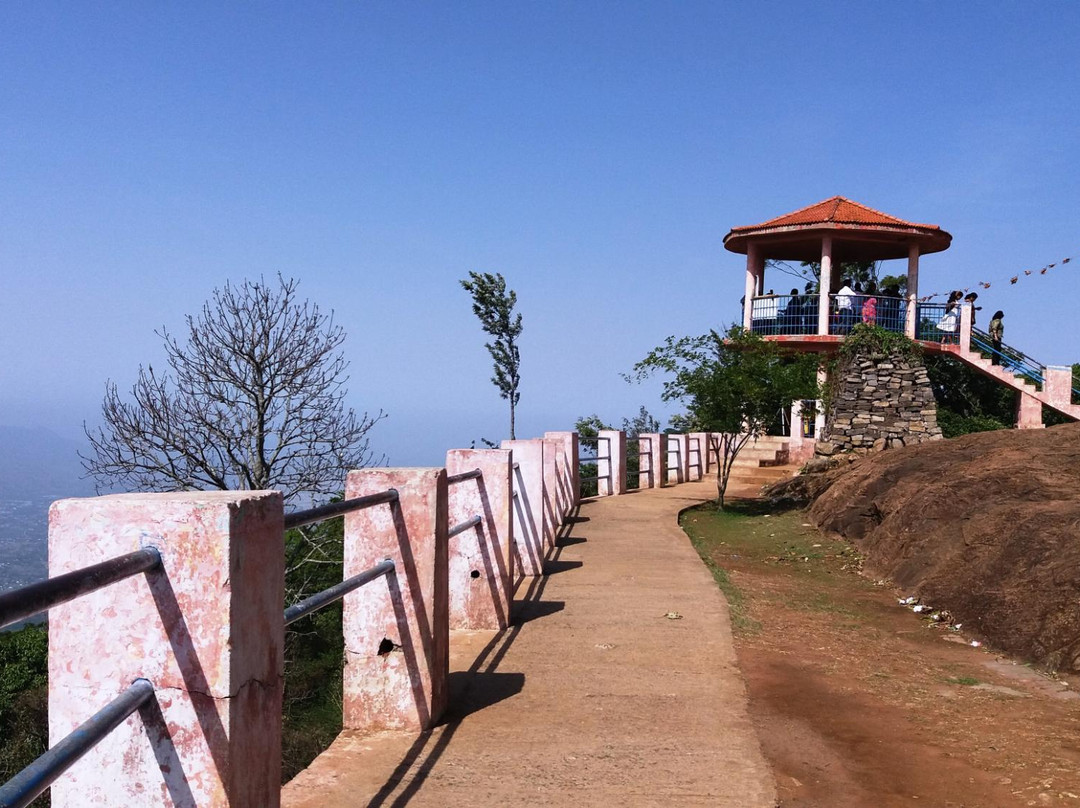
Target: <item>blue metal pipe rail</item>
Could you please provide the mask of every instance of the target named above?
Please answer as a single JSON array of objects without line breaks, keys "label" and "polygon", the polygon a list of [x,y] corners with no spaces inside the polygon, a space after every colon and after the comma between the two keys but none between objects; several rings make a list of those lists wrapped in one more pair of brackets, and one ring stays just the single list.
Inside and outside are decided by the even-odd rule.
[{"label": "blue metal pipe rail", "polygon": [[61,575],[0,594],[0,629],[126,578],[160,567],[161,558],[157,548],[148,547],[89,567]]},{"label": "blue metal pipe rail", "polygon": [[154,698],[154,686],[147,679],[136,679],[125,691],[0,788],[0,808],[25,808],[46,790],[68,769],[86,754],[111,731]]},{"label": "blue metal pipe rail", "polygon": [[[313,612],[341,599],[345,595],[365,584],[394,571],[395,565],[392,560],[387,559],[371,568],[317,593],[286,609],[284,613],[286,626]],[[381,492],[345,500],[287,515],[285,521],[286,529],[311,524],[381,504],[399,502],[399,492],[392,488]],[[467,476],[475,473],[466,471]]]},{"label": "blue metal pipe rail", "polygon": [[972,327],[971,342],[971,348],[982,353],[998,359],[998,366],[1039,386],[1044,385],[1045,373],[1045,366],[1020,351],[1005,344],[1000,344],[1000,350],[993,347],[993,342],[988,333]]},{"label": "blue metal pipe rail", "polygon": [[478,515],[455,525],[448,530],[448,538],[455,536],[477,526],[482,523],[482,518]]},{"label": "blue metal pipe rail", "polygon": [[354,511],[384,503],[398,502],[399,495],[396,489],[389,489],[382,492],[342,501],[295,512],[285,516],[285,528],[290,529],[318,522]]},{"label": "blue metal pipe rail", "polygon": [[389,558],[368,569],[310,597],[284,610],[284,621],[286,626],[342,598],[347,594],[362,586],[383,576],[395,572],[395,562]]},{"label": "blue metal pipe rail", "polygon": [[[11,779],[0,787],[0,808],[27,806],[47,789],[53,782],[129,716],[154,697],[154,685],[146,679],[138,679],[119,696]],[[3,593],[0,597],[0,627],[8,625],[135,575],[161,568],[161,556],[156,548],[148,547],[107,561]]]}]

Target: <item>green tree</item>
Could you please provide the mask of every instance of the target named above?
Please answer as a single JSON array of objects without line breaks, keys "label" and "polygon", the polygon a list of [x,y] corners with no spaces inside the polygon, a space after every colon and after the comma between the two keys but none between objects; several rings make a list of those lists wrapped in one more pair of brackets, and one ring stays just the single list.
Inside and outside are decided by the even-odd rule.
[{"label": "green tree", "polygon": [[622,429],[626,433],[627,443],[627,457],[626,461],[627,483],[627,489],[635,489],[639,487],[641,463],[640,452],[640,442],[636,439],[643,434],[659,433],[661,428],[659,421],[649,413],[643,404],[639,410],[638,414],[630,418],[623,418]]},{"label": "green tree", "polygon": [[520,396],[518,389],[520,381],[520,357],[517,341],[522,331],[522,318],[520,313],[515,314],[513,310],[517,299],[514,290],[507,290],[505,280],[501,274],[469,272],[469,280],[461,280],[460,285],[471,294],[473,313],[479,318],[483,331],[493,337],[493,341],[485,344],[493,360],[494,373],[492,381],[499,391],[502,398],[509,401],[510,413],[510,440],[515,439],[515,423],[516,409]]},{"label": "green tree", "polygon": [[747,442],[764,434],[777,411],[797,399],[817,398],[816,372],[817,360],[812,356],[789,354],[777,345],[739,327],[732,327],[724,336],[715,331],[696,337],[670,338],[635,365],[629,380],[641,380],[658,373],[666,375],[662,396],[665,401],[680,401],[687,409],[677,420],[683,429],[713,433],[712,444],[719,462],[717,481],[718,508],[722,509],[733,462]]},{"label": "green tree", "polygon": [[[609,430],[613,428],[607,424],[598,415],[594,415],[579,417],[575,423],[575,430],[578,434],[580,448],[586,452],[591,452],[599,456],[599,444],[598,435],[601,430]],[[585,497],[597,496],[599,489],[597,480],[586,480],[582,479],[580,496]],[[583,478],[595,477],[598,473],[598,464],[587,462],[580,465],[580,473]]]},{"label": "green tree", "polygon": [[[854,282],[858,282],[865,289],[867,282],[873,282],[882,288],[886,279],[900,280],[893,276],[888,276],[878,284],[878,278],[881,261],[851,261],[839,263],[839,277]],[[819,261],[801,262],[797,267],[784,260],[771,259],[766,261],[766,267],[785,273],[801,280],[810,282],[815,285],[814,294],[818,293],[820,289],[820,280],[821,266]],[[906,287],[906,277],[901,276]]]},{"label": "green tree", "polygon": [[944,437],[950,438],[969,433],[1009,428],[1014,423],[1017,392],[998,381],[980,373],[958,359],[943,355],[926,355],[924,361],[938,408],[938,421]]},{"label": "green tree", "polygon": [[32,624],[17,630],[0,633],[0,740],[0,783],[8,781],[48,749],[47,702],[47,630],[45,626]]}]

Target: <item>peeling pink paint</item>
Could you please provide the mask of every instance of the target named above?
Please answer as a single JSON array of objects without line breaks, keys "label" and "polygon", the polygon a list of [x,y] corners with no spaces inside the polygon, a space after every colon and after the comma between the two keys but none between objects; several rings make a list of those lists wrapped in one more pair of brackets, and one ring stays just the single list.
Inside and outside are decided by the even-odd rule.
[{"label": "peeling pink paint", "polygon": [[639,436],[639,457],[641,458],[639,476],[639,488],[659,488],[664,486],[666,479],[665,469],[667,462],[666,436],[656,433],[647,433]]},{"label": "peeling pink paint", "polygon": [[707,433],[689,433],[688,440],[689,449],[688,456],[688,480],[693,481],[700,481],[706,472],[707,438]]},{"label": "peeling pink paint", "polygon": [[677,484],[688,481],[689,448],[688,434],[672,433],[666,436],[667,448],[667,461],[665,465],[667,470],[667,484]]},{"label": "peeling pink paint", "polygon": [[449,624],[451,629],[501,629],[509,626],[512,601],[513,561],[512,544],[513,540],[511,475],[512,463],[510,450],[470,450],[448,451],[446,465],[448,476],[479,469],[481,476],[448,486],[448,524],[452,526],[480,515],[481,525],[449,538],[448,563],[449,591]]},{"label": "peeling pink paint", "polygon": [[558,530],[565,518],[565,513],[560,510],[558,489],[559,483],[559,457],[563,450],[562,440],[555,438],[541,438],[543,449],[543,476],[544,504],[543,511],[545,547],[553,547]]},{"label": "peeling pink paint", "polygon": [[155,685],[156,701],[146,710],[127,719],[52,786],[53,806],[122,805],[200,805],[275,806],[279,805],[281,716],[283,672],[283,504],[278,491],[117,495],[55,502],[49,514],[49,564],[51,577],[149,546],[159,549],[164,570],[126,579],[50,611],[49,652],[49,742],[55,744],[139,677]]},{"label": "peeling pink paint", "polygon": [[598,491],[600,496],[620,495],[626,492],[626,441],[625,432],[620,430],[598,430],[598,456],[605,459],[598,460]]},{"label": "peeling pink paint", "polygon": [[[347,476],[346,497],[352,498],[397,488],[400,501],[350,513],[345,516],[345,577],[351,577],[389,557],[396,563],[395,571],[350,593],[344,598],[343,621],[346,661],[344,674],[343,721],[347,729],[370,731],[381,729],[428,729],[438,720],[446,705],[449,668],[447,500],[446,469],[426,468],[391,469],[376,468],[351,471]],[[385,640],[393,646],[379,652]]]},{"label": "peeling pink paint", "polygon": [[513,473],[514,563],[522,576],[531,577],[543,575],[543,564],[547,550],[544,537],[543,506],[544,501],[543,454],[543,443],[541,439],[503,441],[500,448],[512,450],[512,458],[516,468]]},{"label": "peeling pink paint", "polygon": [[562,513],[567,514],[576,506],[580,498],[580,474],[578,433],[568,431],[551,431],[544,433],[544,438],[559,438],[562,443],[562,450],[559,460],[560,465],[558,482],[559,500],[561,504]]}]

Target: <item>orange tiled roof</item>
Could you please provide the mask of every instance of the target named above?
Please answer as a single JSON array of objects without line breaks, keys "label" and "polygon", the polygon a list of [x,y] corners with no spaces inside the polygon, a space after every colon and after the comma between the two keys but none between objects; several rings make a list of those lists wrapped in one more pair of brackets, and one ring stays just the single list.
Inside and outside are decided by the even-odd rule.
[{"label": "orange tiled roof", "polygon": [[818,225],[853,225],[886,226],[939,230],[937,225],[923,224],[908,222],[852,201],[842,196],[836,196],[759,224],[736,227],[732,228],[732,234],[750,231],[795,226]]}]

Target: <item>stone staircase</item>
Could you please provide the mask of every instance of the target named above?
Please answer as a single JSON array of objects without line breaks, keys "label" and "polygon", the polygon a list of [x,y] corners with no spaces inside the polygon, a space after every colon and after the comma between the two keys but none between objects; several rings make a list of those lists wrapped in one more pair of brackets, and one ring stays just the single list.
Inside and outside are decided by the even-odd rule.
[{"label": "stone staircase", "polygon": [[763,436],[755,440],[749,441],[740,452],[733,463],[727,491],[728,495],[743,496],[758,496],[762,487],[798,473],[802,463],[790,463],[788,438],[780,436]]}]

